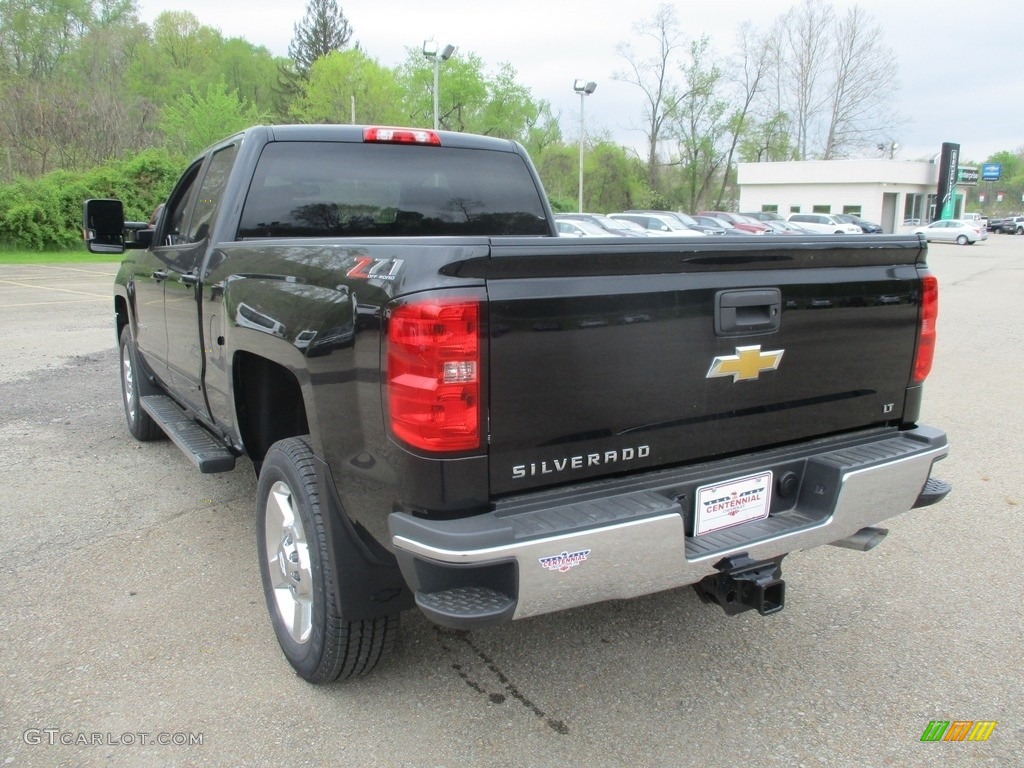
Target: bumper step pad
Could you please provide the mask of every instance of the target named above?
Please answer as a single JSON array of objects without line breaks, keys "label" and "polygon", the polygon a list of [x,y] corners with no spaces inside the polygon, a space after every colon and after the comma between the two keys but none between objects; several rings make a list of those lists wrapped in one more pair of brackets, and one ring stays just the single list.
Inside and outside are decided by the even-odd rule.
[{"label": "bumper step pad", "polygon": [[431,620],[440,625],[463,629],[475,624],[488,625],[511,619],[517,601],[496,590],[484,587],[464,586],[431,593],[416,593],[416,604]]},{"label": "bumper step pad", "polygon": [[932,505],[944,499],[947,494],[952,490],[952,486],[946,482],[934,477],[929,477],[913,508],[919,508]]}]

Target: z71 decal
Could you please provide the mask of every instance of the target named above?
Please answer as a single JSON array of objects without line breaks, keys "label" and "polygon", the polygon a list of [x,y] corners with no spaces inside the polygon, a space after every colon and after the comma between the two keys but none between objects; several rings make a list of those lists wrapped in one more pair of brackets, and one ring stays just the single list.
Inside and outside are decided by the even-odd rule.
[{"label": "z71 decal", "polygon": [[377,259],[367,256],[355,256],[353,265],[347,270],[346,276],[353,279],[391,281],[397,278],[404,264],[402,259],[389,258],[385,259]]}]

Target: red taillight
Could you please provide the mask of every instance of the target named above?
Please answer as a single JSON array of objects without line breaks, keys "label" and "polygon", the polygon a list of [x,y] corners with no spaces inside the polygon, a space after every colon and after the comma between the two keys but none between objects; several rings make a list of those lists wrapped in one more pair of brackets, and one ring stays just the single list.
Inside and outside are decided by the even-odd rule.
[{"label": "red taillight", "polygon": [[441,145],[440,137],[436,132],[428,130],[405,128],[379,127],[366,127],[363,133],[364,142],[373,143],[393,143],[420,144],[437,146]]},{"label": "red taillight", "polygon": [[934,276],[926,275],[922,279],[922,289],[918,339],[911,384],[918,385],[924,382],[930,372],[933,362],[936,340],[936,331],[938,311],[938,281]]},{"label": "red taillight", "polygon": [[391,432],[409,446],[430,451],[464,451],[480,448],[480,370],[481,366],[480,305],[477,301],[432,299],[400,305],[391,312],[387,335],[387,394]]}]

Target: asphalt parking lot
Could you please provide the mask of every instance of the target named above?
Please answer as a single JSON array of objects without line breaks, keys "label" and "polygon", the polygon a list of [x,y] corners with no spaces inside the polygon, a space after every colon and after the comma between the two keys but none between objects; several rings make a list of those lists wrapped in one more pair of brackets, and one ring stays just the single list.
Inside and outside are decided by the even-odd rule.
[{"label": "asphalt parking lot", "polygon": [[[946,502],[893,519],[887,541],[868,554],[827,547],[786,558],[787,606],[780,615],[727,617],[685,589],[626,602],[607,603],[473,633],[441,631],[414,612],[404,616],[399,649],[387,666],[356,682],[317,689],[293,674],[277,647],[260,591],[253,521],[255,478],[246,462],[229,475],[200,476],[170,442],[136,444],[123,425],[109,293],[116,265],[0,266],[0,460],[4,487],[0,522],[0,766],[534,766],[1024,766],[1024,586],[1022,517],[1024,336],[1024,237],[994,236],[976,246],[931,245],[930,262],[941,284],[938,355],[926,389],[923,421],[947,429],[952,451],[936,473],[955,487]],[[986,742],[921,742],[932,720],[997,722]]]}]

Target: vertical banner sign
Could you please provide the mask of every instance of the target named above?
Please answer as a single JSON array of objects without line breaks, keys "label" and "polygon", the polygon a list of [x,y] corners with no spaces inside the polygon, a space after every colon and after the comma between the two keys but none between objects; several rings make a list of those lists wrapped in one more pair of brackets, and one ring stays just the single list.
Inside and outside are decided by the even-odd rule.
[{"label": "vertical banner sign", "polygon": [[958,176],[958,164],[960,145],[955,143],[943,142],[942,147],[937,193],[937,218],[944,219],[953,219],[955,204],[955,188]]}]

